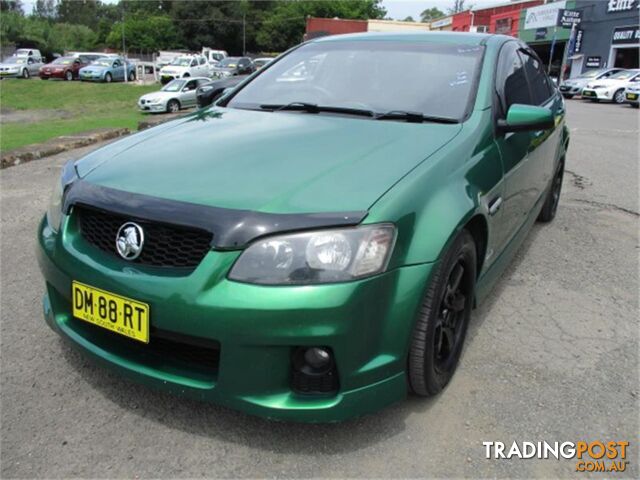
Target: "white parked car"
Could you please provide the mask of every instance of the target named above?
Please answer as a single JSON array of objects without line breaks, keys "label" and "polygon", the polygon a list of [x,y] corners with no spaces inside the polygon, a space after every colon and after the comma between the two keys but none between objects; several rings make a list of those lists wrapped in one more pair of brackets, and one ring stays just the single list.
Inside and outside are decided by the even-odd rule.
[{"label": "white parked car", "polygon": [[217,50],[206,47],[203,46],[202,53],[207,59],[210,64],[214,65],[228,57],[228,53],[224,50]]},{"label": "white parked car", "polygon": [[187,56],[180,56],[174,59],[171,63],[160,70],[160,79],[162,84],[165,84],[174,79],[192,77],[210,77],[212,70],[211,66],[203,55],[191,55]]},{"label": "white parked car", "polygon": [[636,82],[625,89],[625,99],[626,103],[629,103],[632,107],[637,108],[640,106],[640,82]]},{"label": "white parked car", "polygon": [[13,56],[20,57],[31,57],[39,61],[42,61],[42,57],[41,53],[38,49],[22,48],[23,49],[18,49],[14,52]]},{"label": "white parked car", "polygon": [[576,95],[581,95],[583,89],[590,83],[596,80],[602,80],[610,77],[610,76],[623,70],[620,68],[612,68],[608,69],[600,69],[588,70],[584,72],[576,77],[563,81],[559,87],[560,91],[564,97],[569,99]]},{"label": "white parked car", "polygon": [[138,102],[139,109],[144,112],[165,112],[176,113],[182,108],[188,108],[196,105],[196,91],[198,87],[212,81],[208,78],[204,77],[188,78],[174,79],[167,84],[159,91],[146,94],[141,97]]},{"label": "white parked car", "polygon": [[34,75],[38,75],[39,70],[43,65],[41,57],[22,55],[13,55],[6,58],[0,65],[0,78],[5,78],[14,77],[27,79]]},{"label": "white parked car", "polygon": [[640,82],[640,69],[631,69],[629,70],[623,70],[605,79],[589,82],[582,92],[582,97],[590,99],[593,101],[611,101],[620,104],[625,102],[625,88],[635,83]]}]

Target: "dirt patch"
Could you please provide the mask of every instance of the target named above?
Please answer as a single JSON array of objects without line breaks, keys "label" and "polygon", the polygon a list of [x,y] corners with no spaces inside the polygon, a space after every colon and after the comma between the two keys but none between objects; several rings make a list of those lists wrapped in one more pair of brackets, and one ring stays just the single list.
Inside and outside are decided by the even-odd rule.
[{"label": "dirt patch", "polygon": [[6,108],[2,108],[0,111],[0,123],[33,123],[50,120],[54,120],[71,118],[75,115],[70,111],[54,109],[26,110],[21,110]]}]

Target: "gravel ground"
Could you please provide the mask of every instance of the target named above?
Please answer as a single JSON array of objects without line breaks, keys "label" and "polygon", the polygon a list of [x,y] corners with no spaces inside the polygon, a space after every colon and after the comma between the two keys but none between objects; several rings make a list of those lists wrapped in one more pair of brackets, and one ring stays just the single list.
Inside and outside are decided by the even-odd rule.
[{"label": "gravel ground", "polygon": [[146,477],[603,477],[575,472],[576,460],[487,460],[482,441],[616,441],[630,441],[627,470],[615,477],[638,478],[639,386],[638,343],[638,111],[625,106],[594,104],[572,99],[567,106],[572,136],[563,196],[555,222],[535,228],[487,302],[474,313],[463,360],[453,381],[443,394],[434,400],[411,398],[373,415],[342,424],[313,426],[271,422],[137,386],[93,364],[64,344],[43,322],[41,312],[42,281],[34,257],[36,225],[47,204],[49,193],[61,165],[69,158],[81,156],[95,146],[0,171],[1,201],[1,472],[2,478]]}]

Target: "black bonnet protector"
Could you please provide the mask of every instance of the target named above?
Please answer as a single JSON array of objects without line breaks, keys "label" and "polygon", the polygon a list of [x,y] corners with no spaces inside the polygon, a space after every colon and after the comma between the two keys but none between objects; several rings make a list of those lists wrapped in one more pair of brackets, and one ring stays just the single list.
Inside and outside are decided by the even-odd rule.
[{"label": "black bonnet protector", "polygon": [[166,199],[118,190],[93,184],[76,178],[68,187],[65,193],[63,211],[68,215],[72,206],[77,204],[95,208],[129,217],[133,222],[137,219],[187,227],[208,231],[213,235],[211,247],[222,250],[233,250],[242,249],[259,237],[286,232],[330,227],[353,226],[359,224],[367,215],[366,211],[323,213],[280,214],[222,208]]}]

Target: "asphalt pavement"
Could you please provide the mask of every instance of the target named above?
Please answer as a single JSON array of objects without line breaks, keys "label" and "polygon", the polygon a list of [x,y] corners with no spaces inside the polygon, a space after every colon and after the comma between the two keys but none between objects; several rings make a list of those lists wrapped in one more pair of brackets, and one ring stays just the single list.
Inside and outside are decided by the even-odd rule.
[{"label": "asphalt pavement", "polygon": [[0,395],[1,405],[0,474],[1,478],[298,477],[578,477],[604,477],[576,472],[576,460],[534,459],[486,460],[482,441],[523,442],[629,441],[626,471],[605,476],[619,478],[638,478],[639,387],[638,246],[638,109],[573,100],[566,102],[571,138],[562,197],[555,222],[534,229],[488,300],[474,312],[461,364],[451,384],[439,397],[427,400],[412,397],[375,414],[337,425],[305,425],[273,422],[138,386],[89,361],[68,346],[44,324],[41,311],[42,281],[34,256],[36,226],[45,209],[52,186],[64,161],[88,153],[94,146],[0,171],[1,240],[0,257]]}]

